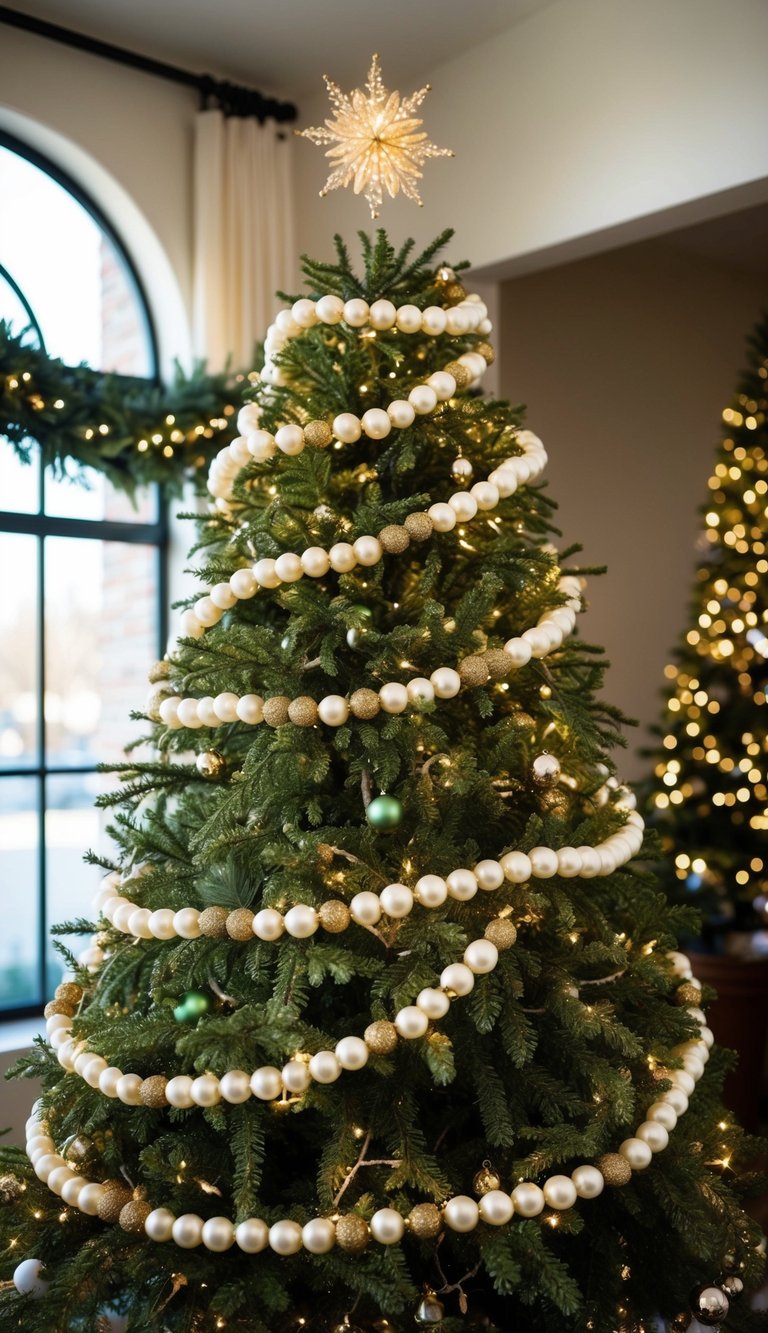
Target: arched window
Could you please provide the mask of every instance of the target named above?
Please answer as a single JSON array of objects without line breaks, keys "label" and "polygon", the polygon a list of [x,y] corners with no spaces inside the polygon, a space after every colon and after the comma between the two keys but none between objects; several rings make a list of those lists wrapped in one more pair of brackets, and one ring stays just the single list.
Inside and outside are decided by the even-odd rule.
[{"label": "arched window", "polygon": [[[135,508],[98,473],[88,473],[83,486],[18,461],[9,445],[0,440],[0,825],[0,900],[9,908],[0,944],[0,1015],[36,1013],[58,981],[63,965],[48,941],[50,924],[84,916],[99,872],[81,862],[84,849],[102,846],[105,822],[93,802],[111,781],[96,771],[99,763],[123,758],[123,746],[137,734],[129,715],[146,693],[146,670],[165,644],[166,522],[157,488],[141,493]],[[94,204],[53,165],[14,139],[0,134],[0,316],[52,356],[129,376],[156,377],[157,352],[150,314],[136,272],[118,237]]]}]

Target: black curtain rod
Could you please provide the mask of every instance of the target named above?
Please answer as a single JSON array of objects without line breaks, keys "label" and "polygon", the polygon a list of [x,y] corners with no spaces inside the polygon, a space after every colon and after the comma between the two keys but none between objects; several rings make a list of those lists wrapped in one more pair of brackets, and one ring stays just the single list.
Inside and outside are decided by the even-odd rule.
[{"label": "black curtain rod", "polygon": [[195,89],[200,93],[203,105],[215,104],[227,115],[254,117],[262,122],[269,119],[284,123],[296,120],[298,112],[295,105],[265,96],[253,89],[216,79],[209,75],[200,75],[66,28],[4,6],[0,5],[0,22],[8,25],[167,80]]}]

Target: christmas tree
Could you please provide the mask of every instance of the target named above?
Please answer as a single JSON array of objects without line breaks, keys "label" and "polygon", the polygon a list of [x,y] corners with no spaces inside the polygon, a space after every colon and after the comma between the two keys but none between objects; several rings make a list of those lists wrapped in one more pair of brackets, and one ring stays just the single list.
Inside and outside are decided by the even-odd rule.
[{"label": "christmas tree", "polygon": [[764,317],[749,340],[749,363],[733,401],[722,413],[724,433],[717,450],[709,487],[688,629],[666,669],[665,711],[650,798],[653,819],[669,853],[663,864],[663,876],[674,898],[694,900],[705,914],[707,941],[714,945],[725,930],[754,931],[768,922],[768,856],[764,847],[768,819],[768,706],[768,522],[768,319]]},{"label": "christmas tree", "polygon": [[[655,1316],[716,1326],[762,1269],[761,1234],[740,1208],[751,1179],[736,1170],[753,1149],[718,1104],[722,1068],[687,960],[674,947],[686,911],[669,905],[655,878],[636,866],[644,823],[611,769],[620,716],[599,699],[601,655],[573,635],[585,585],[573,551],[556,552],[552,502],[541,485],[545,448],[510,407],[476,392],[492,356],[486,308],[438,258],[448,233],[419,255],[379,234],[362,240],[362,272],[338,239],[336,263],[304,262],[309,295],[288,301],[268,333],[259,382],[239,417],[240,436],[211,467],[212,513],[200,524],[197,570],[204,590],[182,614],[182,637],[155,671],[148,710],[157,760],[127,765],[113,804],[115,853],[95,902],[95,935],[47,1010],[49,1038],[23,1066],[45,1083],[27,1127],[26,1155],[2,1152],[2,1245],[12,1279],[0,1292],[4,1326],[42,1333],[117,1327],[178,1333],[488,1328],[608,1333],[646,1329]],[[393,186],[394,144],[405,156],[405,184],[413,190],[413,101],[386,101],[375,65],[353,129],[378,107],[368,158],[353,171],[356,187]],[[751,1327],[744,1304],[728,1326]]]}]

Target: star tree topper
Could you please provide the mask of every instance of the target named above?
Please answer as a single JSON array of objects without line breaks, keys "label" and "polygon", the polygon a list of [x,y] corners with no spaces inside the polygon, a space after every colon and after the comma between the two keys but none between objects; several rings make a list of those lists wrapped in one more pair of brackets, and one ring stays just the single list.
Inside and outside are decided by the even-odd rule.
[{"label": "star tree topper", "polygon": [[309,128],[298,133],[318,145],[331,144],[324,155],[335,164],[321,192],[321,198],[332,190],[353,184],[354,193],[365,195],[373,218],[379,216],[384,188],[392,198],[401,191],[409,200],[423,206],[416,183],[422,176],[421,167],[428,157],[453,156],[452,150],[440,148],[428,141],[426,133],[417,129],[424,122],[413,115],[431,88],[427,85],[405,99],[397,92],[388,92],[383,84],[378,54],[374,53],[364,91],[356,88],[348,97],[328,76],[324,76],[334,116],[325,120],[325,126]]}]

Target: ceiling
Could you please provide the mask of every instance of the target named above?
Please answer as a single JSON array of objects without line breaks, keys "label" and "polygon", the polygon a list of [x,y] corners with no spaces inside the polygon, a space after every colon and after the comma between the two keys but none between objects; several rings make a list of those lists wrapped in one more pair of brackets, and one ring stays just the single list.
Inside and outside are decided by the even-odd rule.
[{"label": "ceiling", "polygon": [[372,52],[380,53],[387,87],[397,86],[400,80],[424,77],[437,65],[545,7],[552,0],[213,0],[66,0],[17,0],[14,9],[198,72],[216,74],[283,97],[296,98],[319,91],[322,73],[328,72],[343,88],[359,86],[366,74]]}]

